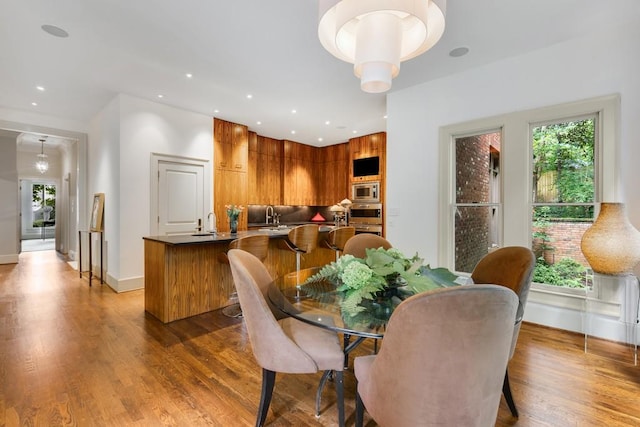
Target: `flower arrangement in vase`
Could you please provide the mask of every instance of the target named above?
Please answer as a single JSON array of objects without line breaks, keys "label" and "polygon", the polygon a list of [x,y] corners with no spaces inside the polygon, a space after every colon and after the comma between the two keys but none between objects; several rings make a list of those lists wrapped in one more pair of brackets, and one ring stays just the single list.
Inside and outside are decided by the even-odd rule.
[{"label": "flower arrangement in vase", "polygon": [[245,208],[241,205],[230,204],[232,205],[225,205],[227,215],[229,220],[230,228],[230,232],[233,234],[237,233],[239,215],[240,215]]}]

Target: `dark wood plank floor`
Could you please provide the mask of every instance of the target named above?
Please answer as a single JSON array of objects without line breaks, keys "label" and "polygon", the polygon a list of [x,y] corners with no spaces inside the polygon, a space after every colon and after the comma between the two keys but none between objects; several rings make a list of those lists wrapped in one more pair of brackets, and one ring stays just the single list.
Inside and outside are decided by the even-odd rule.
[{"label": "dark wood plank floor", "polygon": [[[227,318],[216,312],[164,325],[144,312],[143,290],[117,294],[97,282],[91,287],[55,252],[22,253],[19,265],[0,265],[0,426],[102,426],[106,425],[169,426],[253,426],[260,392],[261,371],[254,361],[246,333],[240,320]],[[633,366],[628,347],[606,343],[594,354],[584,354],[582,335],[526,324],[522,328],[518,349],[509,367],[513,391],[521,416],[517,420],[511,417],[504,401],[500,405],[497,426],[640,426],[640,367]],[[335,394],[331,386],[324,391],[322,416],[314,417],[314,394],[320,375],[279,375],[276,381],[276,388],[268,422],[272,426],[335,426],[336,422]],[[345,379],[347,423],[353,425],[355,381],[348,372]],[[358,348],[361,355],[372,350],[369,343]]]}]

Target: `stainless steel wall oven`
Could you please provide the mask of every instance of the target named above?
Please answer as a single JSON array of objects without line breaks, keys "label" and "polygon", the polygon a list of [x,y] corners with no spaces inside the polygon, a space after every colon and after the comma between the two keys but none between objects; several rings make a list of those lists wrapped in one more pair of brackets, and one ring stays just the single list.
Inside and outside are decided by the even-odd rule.
[{"label": "stainless steel wall oven", "polygon": [[372,233],[382,235],[382,226],[383,222],[382,211],[383,208],[381,203],[353,203],[350,209],[349,216],[349,224],[355,227],[357,233]]}]

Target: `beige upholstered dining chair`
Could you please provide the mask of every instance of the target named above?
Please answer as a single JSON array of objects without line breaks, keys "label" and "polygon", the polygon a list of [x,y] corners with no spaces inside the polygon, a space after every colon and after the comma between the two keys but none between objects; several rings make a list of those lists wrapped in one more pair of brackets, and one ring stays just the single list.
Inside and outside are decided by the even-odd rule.
[{"label": "beige upholstered dining chair", "polygon": [[327,238],[324,242],[325,246],[332,250],[334,250],[336,254],[336,262],[339,258],[340,252],[344,250],[345,245],[348,240],[355,235],[355,227],[351,226],[345,226],[343,227],[338,227],[332,230],[328,233]]},{"label": "beige upholstered dining chair", "polygon": [[357,384],[356,409],[356,426],[362,426],[364,407],[380,427],[446,426],[485,427],[495,425],[501,393],[501,386],[508,359],[518,300],[514,292],[498,285],[479,285],[446,288],[414,295],[403,302],[395,309],[388,323],[381,349],[377,355],[356,357],[354,367]]},{"label": "beige upholstered dining chair", "polygon": [[[494,284],[503,286],[512,290],[518,295],[519,305],[516,319],[517,321],[513,332],[509,360],[513,357],[515,351],[525,307],[531,283],[536,261],[534,253],[526,247],[512,246],[498,249],[484,256],[475,267],[471,275],[474,284]],[[503,394],[513,416],[518,418],[518,412],[511,392],[507,369],[505,373],[503,385]]]},{"label": "beige upholstered dining chair", "polygon": [[[229,249],[238,249],[246,251],[253,254],[255,256],[262,262],[266,259],[268,254],[269,236],[265,234],[259,235],[252,235],[241,237],[230,242]],[[222,313],[229,317],[238,317],[242,315],[239,303],[235,303],[223,308]],[[220,262],[229,264],[227,253],[221,253],[218,258]],[[235,292],[230,295],[230,299],[233,301],[237,297],[237,293]]]},{"label": "beige upholstered dining chair", "polygon": [[375,234],[367,233],[362,233],[354,236],[347,241],[344,248],[343,254],[349,254],[359,258],[366,258],[366,249],[369,248],[376,249],[381,247],[385,249],[388,249],[392,247],[391,243],[384,238]]},{"label": "beige upholstered dining chair", "polygon": [[276,372],[299,374],[333,370],[337,396],[338,418],[339,426],[344,426],[343,365],[343,352],[336,333],[331,331],[307,324],[291,317],[277,321],[267,303],[264,291],[272,280],[265,266],[253,254],[233,248],[228,254],[232,273],[240,301],[247,330],[255,359],[262,368],[262,389],[256,424],[261,427],[266,420],[274,386]]}]

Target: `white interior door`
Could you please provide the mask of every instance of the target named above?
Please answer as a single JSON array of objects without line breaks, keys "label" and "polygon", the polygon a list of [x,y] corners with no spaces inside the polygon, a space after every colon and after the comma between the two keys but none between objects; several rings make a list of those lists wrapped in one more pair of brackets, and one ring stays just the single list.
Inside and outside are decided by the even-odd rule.
[{"label": "white interior door", "polygon": [[159,161],[158,166],[158,178],[159,182],[157,198],[158,202],[158,235],[189,234],[195,233],[198,225],[203,224],[205,195],[204,174],[204,166],[200,164],[181,163],[177,162]]}]

